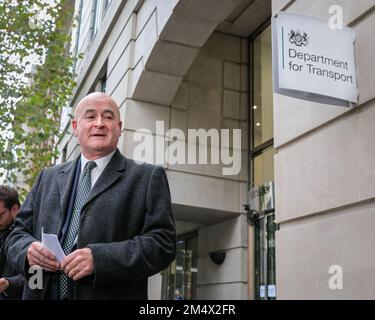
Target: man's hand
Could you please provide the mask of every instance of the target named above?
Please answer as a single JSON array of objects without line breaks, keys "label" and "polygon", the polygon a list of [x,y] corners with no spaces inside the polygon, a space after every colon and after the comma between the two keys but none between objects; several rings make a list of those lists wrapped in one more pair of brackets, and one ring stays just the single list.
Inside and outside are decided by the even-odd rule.
[{"label": "man's hand", "polygon": [[67,274],[69,278],[71,278],[75,281],[92,274],[94,271],[94,261],[91,249],[87,248],[78,249],[73,252],[64,258],[61,264],[61,268],[63,272]]},{"label": "man's hand", "polygon": [[30,266],[37,265],[43,268],[44,270],[52,272],[56,272],[57,271],[59,267],[59,263],[54,255],[47,249],[40,243],[42,242],[34,241],[30,246],[27,251],[27,258]]},{"label": "man's hand", "polygon": [[4,291],[8,289],[9,285],[9,281],[4,278],[0,278],[0,294],[4,292]]}]

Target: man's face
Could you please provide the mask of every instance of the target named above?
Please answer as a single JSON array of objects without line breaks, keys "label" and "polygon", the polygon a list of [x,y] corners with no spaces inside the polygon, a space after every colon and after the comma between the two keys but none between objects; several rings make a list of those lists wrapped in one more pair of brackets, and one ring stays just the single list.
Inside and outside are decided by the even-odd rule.
[{"label": "man's face", "polygon": [[120,118],[118,107],[110,97],[98,95],[92,95],[84,99],[77,108],[75,118],[72,122],[73,129],[75,134],[78,138],[83,155],[91,161],[104,156],[116,149],[121,132],[121,128],[122,124],[119,118]]},{"label": "man's face", "polygon": [[17,205],[14,205],[11,211],[5,207],[5,205],[4,201],[0,201],[0,231],[3,230],[7,229],[12,223],[16,212],[18,211]]}]

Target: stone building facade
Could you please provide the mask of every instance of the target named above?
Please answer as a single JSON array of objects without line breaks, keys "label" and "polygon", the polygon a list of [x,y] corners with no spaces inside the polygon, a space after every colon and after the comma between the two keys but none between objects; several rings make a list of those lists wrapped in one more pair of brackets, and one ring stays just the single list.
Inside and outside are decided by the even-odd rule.
[{"label": "stone building facade", "polygon": [[[172,154],[166,152],[163,163],[168,175],[179,238],[177,259],[165,272],[150,278],[150,298],[172,299],[177,288],[189,299],[263,299],[267,285],[276,285],[278,299],[374,298],[373,281],[375,256],[370,249],[375,242],[372,226],[375,191],[372,164],[375,157],[371,142],[375,136],[374,67],[372,60],[375,49],[371,33],[375,23],[375,2],[371,0],[320,0],[316,1],[294,0],[77,0],[75,10],[80,17],[78,27],[72,30],[74,53],[84,53],[83,59],[76,64],[77,84],[70,107],[64,110],[62,128],[65,133],[59,144],[61,152],[60,162],[71,160],[79,155],[80,150],[69,126],[68,113],[72,113],[79,100],[92,91],[103,91],[111,95],[120,107],[123,130],[118,147],[124,155],[134,159],[138,145],[137,136],[142,128],[144,140],[152,141],[153,150],[166,150],[178,140],[188,149],[190,142],[211,154],[213,147],[241,157],[241,170],[232,175],[223,175],[223,169],[229,164],[171,164]],[[272,92],[271,17],[281,11],[299,13],[329,20],[329,7],[335,3],[343,7],[344,24],[353,28],[357,37],[355,45],[360,101],[357,106],[350,108],[330,106],[283,96]],[[275,237],[267,240],[267,257],[263,256],[260,241],[271,231],[249,223],[244,205],[249,203],[249,188],[274,180],[275,190],[275,212],[268,223],[278,222]],[[241,129],[241,145],[238,149],[234,144],[214,146],[206,140],[188,141],[189,129],[225,130]],[[340,290],[331,290],[328,285],[331,265],[340,265],[343,271],[344,287]],[[268,261],[266,283],[262,277],[263,259]],[[226,254],[221,265],[214,262],[214,254]],[[174,138],[168,130],[178,128],[184,134]],[[155,151],[149,161],[159,164]],[[158,130],[158,124],[162,123],[164,131]]]}]

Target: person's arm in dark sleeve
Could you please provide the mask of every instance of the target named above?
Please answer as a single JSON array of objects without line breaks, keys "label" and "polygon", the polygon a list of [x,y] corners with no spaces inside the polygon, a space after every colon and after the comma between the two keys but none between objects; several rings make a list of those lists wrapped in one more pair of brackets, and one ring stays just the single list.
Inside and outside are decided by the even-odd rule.
[{"label": "person's arm in dark sleeve", "polygon": [[13,298],[17,298],[21,299],[22,298],[22,294],[25,281],[25,278],[21,275],[15,275],[17,276],[5,277],[5,279],[9,282],[9,286],[5,292],[4,291],[5,296]]},{"label": "person's arm in dark sleeve", "polygon": [[135,281],[143,279],[159,272],[166,268],[175,258],[176,252],[176,241],[175,224],[173,214],[169,187],[165,171],[162,167],[155,167],[152,171],[147,189],[146,202],[146,210],[144,218],[144,225],[141,233],[132,239],[120,242],[91,244],[87,246],[91,249],[94,259],[94,286],[106,286],[121,281],[125,282],[130,281]]},{"label": "person's arm in dark sleeve", "polygon": [[34,210],[34,205],[35,197],[43,174],[43,170],[38,177],[31,191],[22,205],[15,219],[15,226],[13,230],[6,239],[4,247],[8,262],[15,271],[27,278],[29,266],[27,258],[27,250],[33,241],[37,241],[33,236]]}]

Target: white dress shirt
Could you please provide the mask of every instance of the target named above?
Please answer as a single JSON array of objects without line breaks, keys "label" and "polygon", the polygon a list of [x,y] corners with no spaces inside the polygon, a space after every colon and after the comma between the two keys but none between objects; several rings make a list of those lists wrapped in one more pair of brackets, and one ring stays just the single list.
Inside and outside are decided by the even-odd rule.
[{"label": "white dress shirt", "polygon": [[[97,165],[91,172],[91,190],[105,168],[108,164],[114,154],[116,150],[114,150],[114,151],[104,157],[93,160],[96,164]],[[82,154],[81,155],[81,170],[80,174],[82,174],[86,164],[89,160]]]}]

